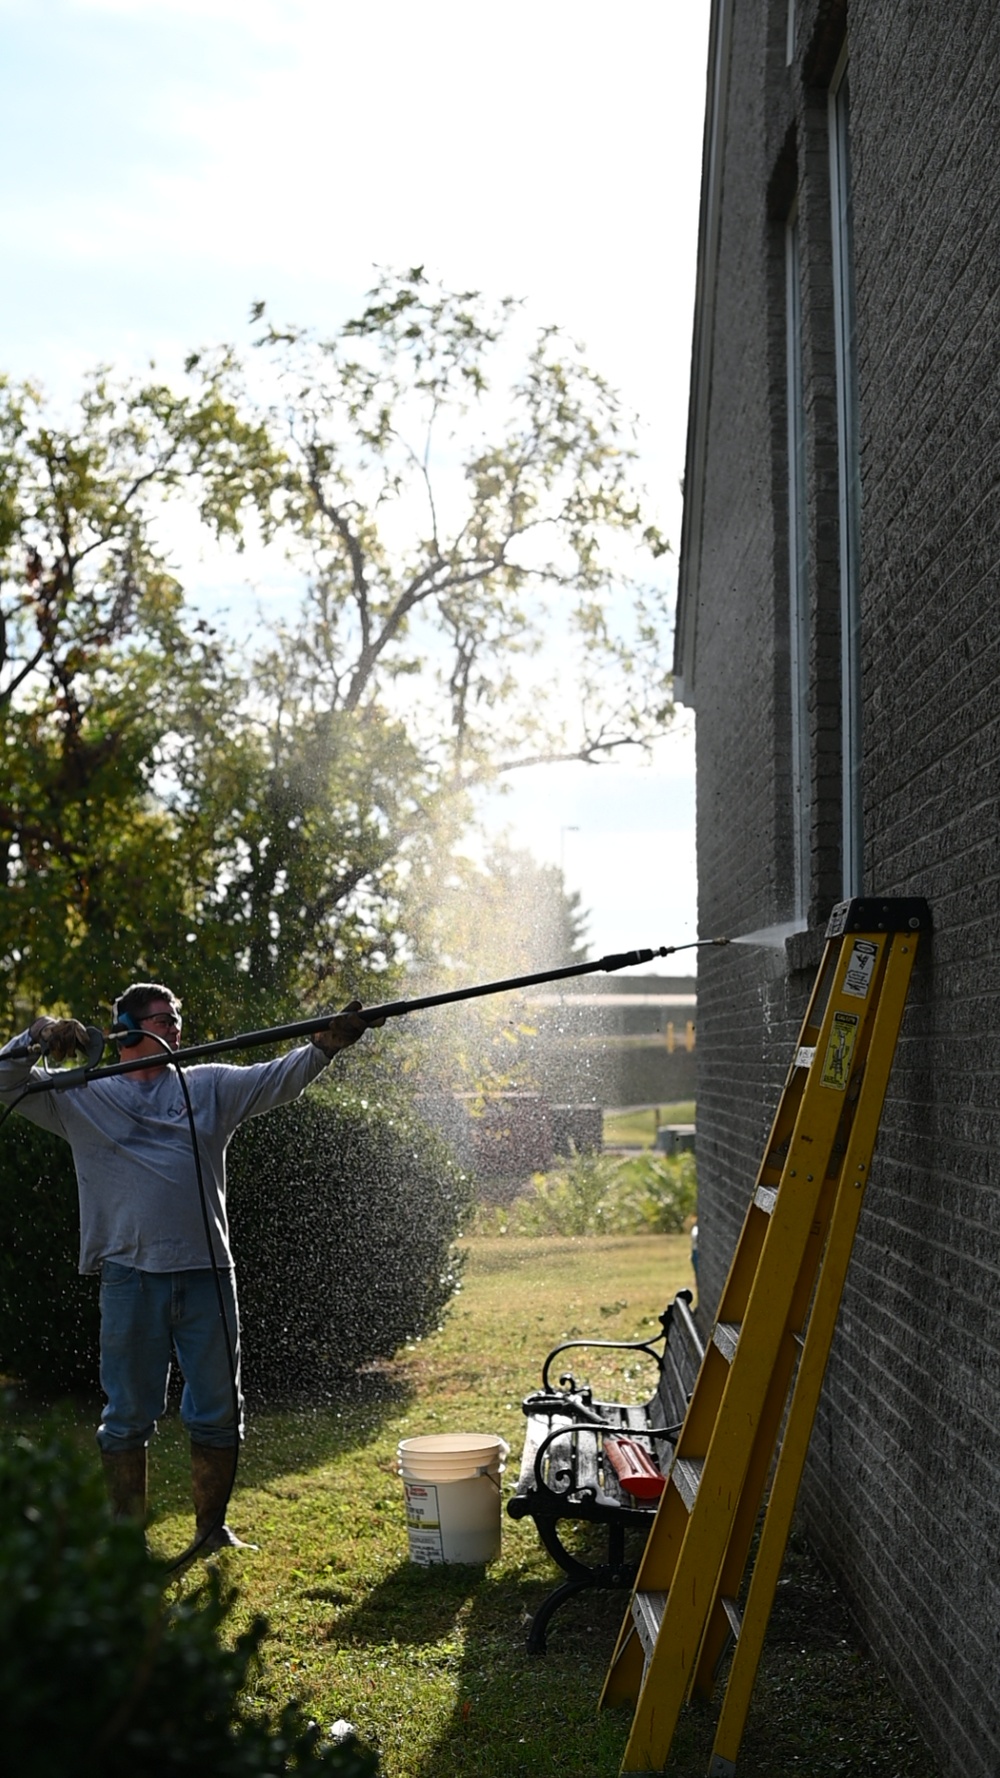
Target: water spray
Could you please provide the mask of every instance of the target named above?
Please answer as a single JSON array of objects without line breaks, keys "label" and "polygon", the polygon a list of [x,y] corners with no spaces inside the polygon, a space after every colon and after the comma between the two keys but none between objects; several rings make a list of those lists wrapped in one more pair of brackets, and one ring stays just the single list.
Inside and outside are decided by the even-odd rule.
[{"label": "water spray", "polygon": [[[386,1020],[445,1005],[585,975],[634,967],[690,949],[729,945],[729,938],[713,938],[672,946],[610,954],[598,960],[427,995],[372,1005],[360,1009],[357,1016],[370,1026],[382,1025]],[[302,1020],[180,1048],[170,1054],[170,1063],[179,1064],[196,1058],[311,1036],[327,1028],[332,1014],[326,1013]],[[67,1090],[94,1081],[158,1065],[155,1057],[134,1058],[105,1066],[93,1065],[91,1059],[99,1032],[96,1027],[88,1027],[88,1061],[82,1066],[37,1076],[25,1085],[23,1093]]]},{"label": "water spray", "polygon": [[749,947],[782,950],[790,937],[809,929],[799,919],[786,922],[778,923],[733,937],[726,942]]}]

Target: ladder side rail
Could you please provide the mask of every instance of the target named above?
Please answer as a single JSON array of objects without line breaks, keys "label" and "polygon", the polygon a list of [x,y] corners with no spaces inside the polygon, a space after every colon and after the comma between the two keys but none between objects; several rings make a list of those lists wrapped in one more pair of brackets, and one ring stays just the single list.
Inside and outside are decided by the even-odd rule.
[{"label": "ladder side rail", "polygon": [[787,1420],[714,1741],[710,1778],[732,1778],[741,1742],[774,1597],[780,1575],[855,1238],[918,944],[917,936],[900,937],[889,958],[859,1104],[850,1135],[816,1291],[791,1398]]},{"label": "ladder side rail", "polygon": [[[721,1567],[691,1689],[706,1698],[712,1691],[718,1665],[732,1634],[733,1603],[739,1594],[769,1476],[773,1466],[801,1346],[801,1333],[808,1321],[853,1124],[862,1098],[867,1060],[875,1039],[893,943],[884,942],[872,971],[868,995],[870,1014],[861,1028],[830,1157],[795,1288],[786,1325],[761,1418],[755,1434],[748,1467]],[[810,1091],[818,1091],[813,1080]]]}]

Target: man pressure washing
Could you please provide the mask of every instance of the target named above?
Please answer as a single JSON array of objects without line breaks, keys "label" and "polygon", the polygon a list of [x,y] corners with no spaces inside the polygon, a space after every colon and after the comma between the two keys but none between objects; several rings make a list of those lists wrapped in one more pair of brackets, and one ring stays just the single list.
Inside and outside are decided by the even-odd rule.
[{"label": "man pressure washing", "polygon": [[181,1042],[181,1003],[170,989],[158,983],[135,983],[115,1002],[113,1033],[129,1062],[148,1058],[149,1066],[88,1082],[76,1091],[35,1093],[19,1099],[41,1053],[60,1062],[87,1048],[87,1029],[75,1020],[41,1017],[0,1051],[0,1097],[22,1115],[70,1142],[77,1174],[80,1212],[80,1272],[100,1275],[100,1381],[107,1400],[97,1434],[109,1496],[116,1516],[146,1519],[147,1448],[165,1404],[173,1352],[184,1380],[180,1412],[190,1443],[197,1546],[201,1552],[243,1546],[224,1520],[244,1424],[239,1379],[239,1318],[226,1206],[225,1154],[230,1139],[240,1123],[296,1099],[339,1051],[355,1043],[368,1027],[356,1002],[333,1017],[302,1046],[275,1060],[246,1066],[212,1063],[181,1069],[167,1064]]}]

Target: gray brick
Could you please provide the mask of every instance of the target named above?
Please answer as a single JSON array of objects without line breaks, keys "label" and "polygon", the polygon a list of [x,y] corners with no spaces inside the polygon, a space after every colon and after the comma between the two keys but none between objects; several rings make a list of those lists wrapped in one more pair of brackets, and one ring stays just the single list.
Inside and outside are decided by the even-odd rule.
[{"label": "gray brick", "polygon": [[[1000,1769],[1000,1433],[1000,386],[1000,11],[988,0],[940,6],[796,0],[797,63],[783,67],[784,0],[736,8],[705,473],[697,664],[699,897],[702,932],[742,931],[788,917],[787,450],[784,431],[781,233],[776,196],[797,184],[802,257],[809,556],[812,600],[813,915],[820,920],[839,893],[839,524],[825,91],[848,20],[850,38],[862,489],[862,793],[868,885],[882,894],[926,894],[936,927],[915,976],[803,1489],[813,1539],[842,1584],[860,1624],[915,1708],[944,1773],[993,1778]],[[699,976],[698,1118],[702,1301],[710,1310],[723,1284],[812,978],[769,952],[706,955]]]}]

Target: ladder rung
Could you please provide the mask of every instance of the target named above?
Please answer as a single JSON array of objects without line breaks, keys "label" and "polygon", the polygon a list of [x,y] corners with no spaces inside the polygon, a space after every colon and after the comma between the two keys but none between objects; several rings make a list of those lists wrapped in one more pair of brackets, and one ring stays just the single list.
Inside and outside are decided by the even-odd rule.
[{"label": "ladder rung", "polygon": [[741,1323],[723,1323],[716,1323],[713,1333],[713,1342],[728,1362],[732,1363],[735,1354],[740,1332]]},{"label": "ladder rung", "polygon": [[754,1200],[755,1205],[769,1215],[773,1212],[777,1197],[777,1189],[759,1185],[755,1191]]},{"label": "ladder rung", "polygon": [[652,1655],[666,1606],[667,1595],[665,1591],[636,1592],[633,1598],[632,1607],[633,1619],[644,1653],[644,1660],[648,1662]]},{"label": "ladder rung", "polygon": [[673,1463],[670,1474],[689,1512],[693,1511],[704,1466],[704,1459],[678,1458]]},{"label": "ladder rung", "polygon": [[738,1640],[742,1624],[742,1614],[735,1598],[720,1594],[719,1602],[729,1623],[734,1639]]}]

